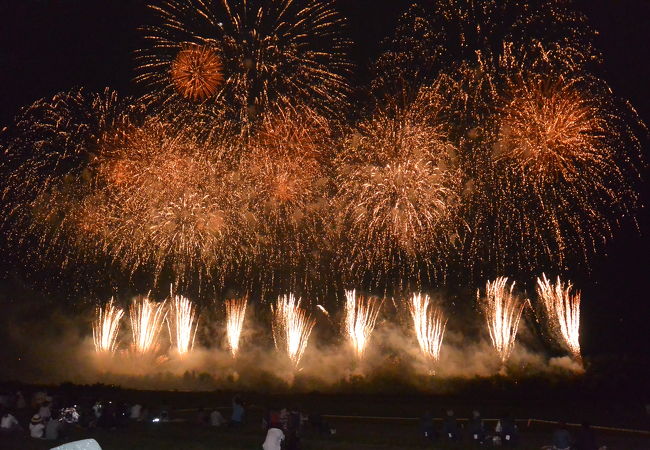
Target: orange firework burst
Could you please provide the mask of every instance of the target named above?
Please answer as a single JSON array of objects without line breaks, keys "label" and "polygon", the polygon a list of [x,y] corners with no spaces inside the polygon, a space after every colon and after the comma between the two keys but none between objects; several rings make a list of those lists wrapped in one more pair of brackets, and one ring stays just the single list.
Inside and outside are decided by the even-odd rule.
[{"label": "orange firework burst", "polygon": [[563,283],[558,276],[556,283],[552,283],[543,273],[542,277],[537,279],[537,291],[538,295],[542,300],[550,329],[553,334],[559,341],[572,355],[576,360],[580,361],[581,357],[579,337],[580,321],[580,306],[581,296],[580,292],[572,293],[573,286],[571,282]]},{"label": "orange firework burst", "polygon": [[272,309],[273,319],[273,334],[275,342],[277,348],[285,351],[287,355],[294,365],[297,368],[307,346],[309,338],[315,322],[311,317],[304,309],[300,308],[301,299],[297,298],[292,294],[279,297],[276,304]]},{"label": "orange firework burst", "polygon": [[477,298],[484,312],[490,336],[492,343],[500,358],[503,365],[507,361],[514,347],[519,324],[523,311],[526,302],[520,300],[513,292],[515,284],[513,281],[509,289],[507,285],[508,279],[505,277],[499,277],[495,281],[486,283],[485,294],[482,298],[478,289],[477,293]]},{"label": "orange firework burst", "polygon": [[177,90],[183,97],[196,101],[203,101],[215,96],[218,88],[222,85],[223,81],[222,66],[219,56],[216,51],[209,47],[204,45],[191,44],[186,46],[180,50],[171,65],[170,75]]},{"label": "orange firework burst", "polygon": [[347,140],[345,151],[339,160],[337,179],[338,191],[335,199],[338,227],[341,234],[343,267],[356,269],[358,275],[372,270],[379,277],[395,267],[403,268],[405,276],[411,274],[420,262],[427,268],[448,250],[455,219],[457,192],[460,182],[459,173],[455,167],[456,152],[454,147],[446,141],[446,124],[439,117],[443,106],[442,98],[435,89],[422,89],[415,101],[405,108],[399,107],[378,113],[374,118],[361,124],[358,131]]},{"label": "orange firework burst", "polygon": [[413,322],[414,330],[421,350],[425,357],[436,363],[439,359],[447,321],[444,316],[443,311],[432,306],[429,295],[412,294],[409,307]]},{"label": "orange firework burst", "polygon": [[96,309],[96,318],[93,322],[93,339],[96,352],[114,353],[117,347],[117,338],[120,326],[120,321],[124,313],[124,310],[115,306],[112,297],[110,302],[103,307]]},{"label": "orange firework burst", "polygon": [[378,300],[356,295],[356,290],[348,290],[344,292],[346,297],[344,326],[345,332],[357,359],[360,360],[363,356],[375,327],[378,316],[383,302]]}]

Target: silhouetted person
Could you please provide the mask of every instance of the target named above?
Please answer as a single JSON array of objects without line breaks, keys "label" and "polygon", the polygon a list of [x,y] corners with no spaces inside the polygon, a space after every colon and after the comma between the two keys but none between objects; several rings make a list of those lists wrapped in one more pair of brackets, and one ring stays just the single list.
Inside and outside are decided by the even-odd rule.
[{"label": "silhouetted person", "polygon": [[428,409],[421,418],[420,421],[421,432],[425,439],[430,440],[435,440],[436,435],[433,423],[433,417],[430,411]]},{"label": "silhouetted person", "polygon": [[243,424],[245,416],[245,411],[242,399],[238,394],[233,398],[232,405],[233,410],[232,412],[230,426],[240,426]]},{"label": "silhouetted person", "polygon": [[458,424],[454,414],[454,411],[450,409],[446,411],[446,416],[443,425],[443,432],[445,436],[449,439],[453,440],[457,440],[459,437],[459,433]]},{"label": "silhouetted person", "polygon": [[576,450],[598,450],[595,433],[588,423],[583,423],[580,429],[577,434],[575,446]]},{"label": "silhouetted person", "polygon": [[553,433],[553,448],[556,450],[570,450],[571,446],[571,437],[564,422],[559,422],[558,427]]},{"label": "silhouetted person", "polygon": [[469,436],[471,441],[477,444],[483,444],[485,440],[485,431],[484,424],[479,411],[478,410],[474,410],[471,417],[468,421],[468,430]]},{"label": "silhouetted person", "polygon": [[509,413],[505,413],[499,421],[496,426],[495,431],[500,438],[504,446],[509,446],[513,447],[517,444],[518,438],[518,432],[516,424],[514,420]]}]

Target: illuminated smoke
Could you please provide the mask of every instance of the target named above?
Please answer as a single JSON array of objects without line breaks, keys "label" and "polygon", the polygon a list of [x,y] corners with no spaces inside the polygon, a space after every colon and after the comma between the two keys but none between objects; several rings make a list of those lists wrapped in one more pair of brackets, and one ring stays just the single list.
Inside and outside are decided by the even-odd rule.
[{"label": "illuminated smoke", "polygon": [[166,317],[166,306],[165,302],[155,303],[146,296],[134,300],[130,307],[129,315],[130,315],[132,337],[133,341],[133,351],[140,355],[152,353],[158,350],[158,341],[162,327]]},{"label": "illuminated smoke", "polygon": [[378,300],[356,295],[356,290],[345,290],[346,301],[345,308],[345,332],[355,354],[358,360],[362,358],[376,324],[377,319],[383,302]]},{"label": "illuminated smoke", "polygon": [[580,320],[580,308],[581,296],[580,292],[571,293],[573,286],[571,282],[563,283],[558,276],[556,283],[552,283],[543,273],[542,277],[537,279],[537,294],[542,300],[549,323],[549,327],[562,346],[566,348],[576,360],[581,361],[581,355],[579,338]]},{"label": "illuminated smoke", "polygon": [[296,299],[293,294],[278,297],[275,307],[272,306],[273,322],[273,334],[275,343],[277,348],[285,352],[296,368],[297,368],[307,346],[309,338],[315,322],[311,317],[304,309],[300,308],[301,299]]},{"label": "illuminated smoke", "polygon": [[440,355],[447,321],[442,311],[432,305],[429,296],[418,293],[412,295],[409,306],[415,333],[421,350],[424,355],[434,363],[438,361]]},{"label": "illuminated smoke", "polygon": [[233,357],[234,359],[236,357],[239,350],[241,333],[243,328],[247,304],[247,299],[245,296],[244,298],[227,300],[225,301],[226,319],[226,331],[227,343]]},{"label": "illuminated smoke", "polygon": [[124,314],[124,310],[115,306],[112,298],[104,307],[98,307],[96,310],[96,317],[93,323],[93,339],[96,352],[115,353],[117,346],[117,338],[120,327],[120,321]]},{"label": "illuminated smoke", "polygon": [[169,304],[169,314],[167,317],[167,322],[172,343],[179,355],[184,355],[191,351],[193,347],[198,323],[198,317],[195,308],[189,299],[180,295],[173,295]]},{"label": "illuminated smoke", "polygon": [[495,281],[486,283],[485,293],[484,297],[480,295],[480,290],[477,291],[477,297],[480,305],[483,309],[489,332],[492,343],[500,358],[503,365],[507,361],[514,347],[519,324],[525,303],[513,294],[515,282],[513,282],[508,290],[507,277],[498,277]]}]

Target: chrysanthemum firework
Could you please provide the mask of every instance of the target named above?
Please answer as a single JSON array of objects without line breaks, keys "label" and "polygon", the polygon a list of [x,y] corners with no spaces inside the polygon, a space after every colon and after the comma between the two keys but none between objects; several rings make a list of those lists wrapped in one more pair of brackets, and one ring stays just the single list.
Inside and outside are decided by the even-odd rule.
[{"label": "chrysanthemum firework", "polygon": [[335,223],[340,234],[342,267],[352,269],[352,277],[373,271],[379,278],[397,267],[403,269],[402,276],[411,275],[424,265],[426,270],[443,268],[435,265],[448,249],[455,219],[457,192],[460,180],[455,164],[456,150],[446,139],[446,125],[441,115],[442,99],[434,88],[421,90],[415,101],[406,106],[380,111],[371,119],[360,124],[357,131],[346,141],[344,151],[338,161],[336,182],[338,190],[335,202]]},{"label": "chrysanthemum firework", "polygon": [[[147,46],[138,51],[139,73],[137,80],[150,89],[150,95],[166,101],[178,96],[203,100],[209,98],[243,118],[259,112],[271,104],[291,103],[297,98],[313,102],[314,106],[332,111],[344,98],[348,89],[346,79],[350,66],[345,55],[349,43],[340,35],[344,21],[333,8],[330,0],[250,0],[244,1],[222,0],[163,0],[150,4],[158,19],[158,23],[143,28]],[[201,60],[202,72],[195,80],[209,88],[197,91],[188,85],[187,70],[179,71],[181,66],[187,66],[188,56],[195,62]],[[195,49],[191,56],[187,50]],[[222,66],[217,70],[218,61]]]}]

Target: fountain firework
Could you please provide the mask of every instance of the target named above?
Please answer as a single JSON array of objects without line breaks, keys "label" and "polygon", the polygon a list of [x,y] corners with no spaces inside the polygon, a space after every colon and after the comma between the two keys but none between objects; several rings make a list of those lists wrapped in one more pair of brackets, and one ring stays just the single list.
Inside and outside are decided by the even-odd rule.
[{"label": "fountain firework", "polygon": [[225,301],[226,319],[226,333],[228,346],[234,359],[236,357],[239,350],[241,332],[242,332],[245,316],[247,304],[247,299],[245,296],[244,298],[228,300]]},{"label": "fountain firework", "polygon": [[304,309],[300,308],[301,298],[296,299],[293,294],[279,296],[275,307],[272,307],[273,321],[273,334],[276,347],[285,351],[296,368],[297,368],[307,346],[309,338],[315,322],[311,317]]},{"label": "fountain firework", "polygon": [[581,293],[576,291],[575,295],[571,293],[573,286],[571,282],[563,283],[558,276],[556,283],[552,283],[543,273],[542,277],[537,279],[537,291],[538,295],[542,300],[549,324],[550,329],[563,346],[568,350],[577,361],[581,361],[581,355],[579,338]]},{"label": "fountain firework", "polygon": [[172,295],[167,323],[170,335],[179,355],[184,355],[191,351],[193,347],[198,323],[198,317],[195,309],[191,301],[186,297],[179,295]]},{"label": "fountain firework", "polygon": [[158,337],[166,316],[165,308],[166,304],[163,302],[156,304],[146,296],[134,301],[130,308],[130,318],[132,331],[133,345],[133,350],[138,354],[142,355],[156,351],[158,346]]},{"label": "fountain firework", "polygon": [[375,327],[377,318],[381,308],[383,301],[375,300],[361,296],[356,296],[356,290],[345,290],[346,299],[345,310],[345,332],[351,344],[357,359],[361,359],[367,346],[368,342]]},{"label": "fountain firework", "polygon": [[96,310],[96,318],[93,322],[93,339],[96,352],[114,353],[117,347],[117,337],[120,326],[120,321],[124,314],[124,310],[115,306],[112,298],[103,308],[99,306]]},{"label": "fountain firework", "polygon": [[486,283],[485,294],[484,298],[480,296],[480,290],[477,291],[477,298],[484,312],[490,336],[492,343],[500,358],[503,365],[507,361],[514,347],[517,331],[525,303],[519,300],[513,293],[515,282],[511,284],[509,290],[507,285],[508,277],[498,277],[495,281]]},{"label": "fountain firework", "polygon": [[424,355],[433,362],[437,362],[439,358],[447,322],[442,311],[432,305],[429,296],[418,293],[412,295],[410,302],[410,312],[412,317],[415,333],[421,350]]}]

